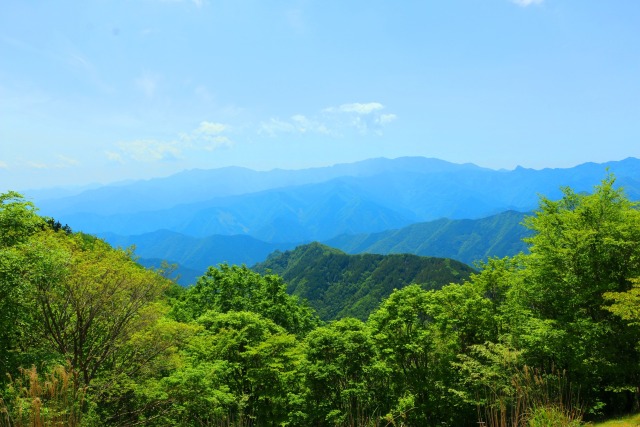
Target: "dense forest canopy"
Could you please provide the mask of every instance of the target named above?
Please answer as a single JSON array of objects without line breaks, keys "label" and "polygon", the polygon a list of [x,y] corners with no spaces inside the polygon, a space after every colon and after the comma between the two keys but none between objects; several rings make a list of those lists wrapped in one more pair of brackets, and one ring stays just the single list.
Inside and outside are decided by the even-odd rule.
[{"label": "dense forest canopy", "polygon": [[430,257],[422,257],[410,254],[397,254],[387,255],[367,254],[349,255],[337,249],[314,242],[283,253],[278,251],[271,254],[265,261],[254,266],[253,270],[263,274],[269,272],[282,277],[287,284],[287,292],[306,300],[322,320],[333,320],[345,317],[353,317],[365,320],[394,289],[400,289],[412,283],[420,284],[424,290],[439,289],[448,283],[459,283],[467,279],[474,270],[466,264],[450,259]]},{"label": "dense forest canopy", "polygon": [[614,186],[614,177],[609,175],[589,195],[564,188],[561,200],[541,198],[538,210],[526,220],[528,253],[486,262],[462,284],[452,284],[431,291],[414,284],[395,291],[365,320],[346,318],[326,323],[296,297],[286,293],[287,284],[277,275],[256,273],[244,267],[224,265],[209,268],[194,286],[185,290],[165,278],[169,271],[143,269],[127,250],[114,249],[101,240],[39,216],[35,207],[15,192],[0,195],[0,370],[8,375],[0,376],[0,425],[175,426],[448,426],[497,425],[506,418],[510,425],[580,425],[581,420],[626,412],[639,408],[640,362],[640,209]]}]

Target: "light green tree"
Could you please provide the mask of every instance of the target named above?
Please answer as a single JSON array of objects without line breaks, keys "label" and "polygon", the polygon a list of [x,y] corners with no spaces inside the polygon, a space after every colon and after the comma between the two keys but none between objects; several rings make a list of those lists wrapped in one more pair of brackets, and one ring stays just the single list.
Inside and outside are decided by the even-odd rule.
[{"label": "light green tree", "polygon": [[539,209],[524,224],[534,232],[528,240],[530,253],[522,258],[522,267],[508,292],[508,305],[516,321],[511,321],[510,344],[523,350],[525,363],[549,372],[553,369],[566,369],[571,382],[581,385],[581,395],[593,413],[608,404],[611,408],[620,399],[619,392],[627,396],[622,400],[633,401],[632,392],[637,385],[639,353],[634,344],[638,342],[640,330],[634,326],[629,326],[609,311],[605,294],[630,291],[632,279],[640,276],[640,212],[637,204],[629,201],[621,189],[614,187],[615,178],[609,174],[594,190],[593,194],[578,194],[566,187],[563,198],[557,201],[541,198]]},{"label": "light green tree", "polygon": [[310,417],[309,423],[323,425],[347,425],[354,426],[367,425],[380,417],[382,409],[377,399],[386,391],[386,380],[388,372],[385,365],[380,361],[376,352],[370,329],[362,321],[352,318],[345,318],[325,326],[317,328],[306,337],[306,362],[303,366],[305,377],[307,411]]},{"label": "light green tree", "polygon": [[183,320],[196,319],[210,310],[225,313],[232,311],[251,311],[271,320],[288,331],[295,334],[303,334],[309,331],[319,322],[316,316],[310,308],[300,302],[297,298],[286,293],[286,285],[278,275],[267,275],[263,276],[250,270],[245,266],[230,266],[224,263],[216,268],[212,266],[184,296],[183,302],[176,307],[174,311],[176,318]]}]

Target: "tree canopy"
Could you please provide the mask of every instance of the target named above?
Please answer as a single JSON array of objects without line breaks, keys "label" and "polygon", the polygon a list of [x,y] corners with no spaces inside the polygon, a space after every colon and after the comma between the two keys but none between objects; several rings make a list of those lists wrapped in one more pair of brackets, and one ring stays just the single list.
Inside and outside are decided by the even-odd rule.
[{"label": "tree canopy", "polygon": [[559,201],[541,197],[538,210],[526,219],[528,252],[509,258],[489,259],[463,282],[429,290],[415,283],[395,290],[365,319],[344,318],[326,323],[296,297],[287,294],[285,280],[272,273],[259,274],[243,266],[223,265],[209,268],[192,288],[183,289],[171,284],[160,272],[142,268],[130,250],[114,249],[98,238],[75,232],[37,214],[35,207],[15,192],[0,197],[0,368],[9,375],[0,379],[0,426],[63,423],[67,425],[110,426],[146,425],[151,426],[397,426],[548,425],[579,426],[583,420],[627,412],[640,407],[640,215],[639,205],[629,200],[610,174],[588,195],[565,189]]}]

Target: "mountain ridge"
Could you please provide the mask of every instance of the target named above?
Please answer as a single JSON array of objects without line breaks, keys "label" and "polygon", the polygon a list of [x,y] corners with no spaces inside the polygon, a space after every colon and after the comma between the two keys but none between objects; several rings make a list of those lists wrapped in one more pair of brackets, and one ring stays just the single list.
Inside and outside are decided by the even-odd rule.
[{"label": "mountain ridge", "polygon": [[[41,208],[42,212],[83,231],[94,233],[109,232],[126,235],[142,234],[163,228],[198,237],[214,234],[226,235],[245,234],[267,242],[321,241],[346,233],[372,233],[444,217],[452,219],[477,219],[508,210],[529,211],[537,206],[539,193],[553,199],[561,196],[560,186],[569,186],[578,191],[589,191],[610,169],[626,187],[630,199],[640,199],[640,160],[632,158],[602,164],[588,163],[569,169],[553,169],[537,170],[520,168],[512,171],[500,172],[471,165],[456,165],[435,159],[417,158],[381,159],[342,165],[330,174],[346,173],[322,182],[293,185],[250,193],[222,196],[180,204],[161,191],[152,192],[155,199],[167,199],[166,204],[175,204],[170,208],[154,210],[152,205],[146,205],[143,211],[108,214],[126,205],[130,211],[144,202],[130,186],[119,188],[117,203],[111,203],[111,199],[97,200],[96,190],[70,199],[66,198],[46,202]],[[208,181],[195,188],[185,189],[175,182],[175,192],[183,192],[183,198],[209,185]],[[231,175],[214,184],[219,187],[236,185]],[[317,169],[294,171],[314,175]],[[225,170],[214,169],[217,175]]]},{"label": "mountain ridge", "polygon": [[366,253],[386,254],[405,253],[423,256],[450,258],[470,265],[485,261],[490,257],[498,257],[511,256],[527,250],[527,246],[522,239],[531,235],[521,222],[529,214],[515,211],[506,211],[499,214],[475,220],[452,220],[444,218],[428,222],[412,224],[404,228],[374,233],[355,235],[342,235],[322,242],[327,245],[344,251],[349,254]]},{"label": "mountain ridge", "polygon": [[364,320],[392,291],[414,283],[420,284],[425,289],[438,289],[447,284],[467,279],[474,270],[466,264],[450,259],[403,254],[380,255],[376,254],[366,254],[350,255],[317,242],[313,242],[284,252],[276,252],[270,255],[268,259],[252,268],[256,272],[263,274],[270,273],[280,275],[287,284],[287,292],[307,300],[310,306],[317,310],[320,317],[325,320],[331,320],[343,317],[356,317]]}]

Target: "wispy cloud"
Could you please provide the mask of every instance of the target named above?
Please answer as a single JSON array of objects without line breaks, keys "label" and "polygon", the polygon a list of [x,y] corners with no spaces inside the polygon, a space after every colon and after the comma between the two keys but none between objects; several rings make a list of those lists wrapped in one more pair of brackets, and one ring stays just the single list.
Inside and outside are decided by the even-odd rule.
[{"label": "wispy cloud", "polygon": [[332,112],[354,113],[362,115],[370,114],[376,111],[381,110],[385,107],[383,105],[377,102],[372,102],[368,103],[357,103],[343,104],[337,107],[329,107],[324,109],[325,112]]},{"label": "wispy cloud", "polygon": [[301,114],[297,114],[284,121],[278,118],[272,118],[267,121],[261,123],[258,133],[265,134],[271,136],[275,136],[281,133],[312,133],[329,134],[331,133],[327,125],[315,119],[311,119]]},{"label": "wispy cloud", "polygon": [[385,125],[392,122],[396,120],[397,116],[394,114],[381,114],[376,118],[376,122],[382,125]]},{"label": "wispy cloud", "polygon": [[50,166],[44,163],[32,161],[27,162],[27,164],[30,168],[35,169],[49,169],[50,167]]},{"label": "wispy cloud", "polygon": [[56,162],[45,162],[31,161],[27,162],[27,167],[35,169],[63,169],[78,166],[80,162],[70,157],[62,155],[56,155]]},{"label": "wispy cloud", "polygon": [[334,119],[345,126],[351,127],[357,129],[359,133],[364,134],[371,132],[377,135],[382,135],[383,127],[396,120],[397,116],[392,113],[381,113],[385,109],[384,105],[378,102],[370,102],[366,103],[349,103],[334,107],[328,107],[323,110],[326,114],[334,117]]},{"label": "wispy cloud", "polygon": [[61,155],[57,155],[58,162],[56,164],[57,167],[62,168],[76,166],[80,164],[79,161],[73,158],[67,156]]},{"label": "wispy cloud", "polygon": [[124,159],[121,153],[109,150],[104,153],[108,160],[121,163],[125,160]]},{"label": "wispy cloud", "polygon": [[274,136],[284,133],[316,133],[335,136],[339,136],[351,129],[355,129],[359,132],[364,134],[370,131],[380,135],[383,127],[392,122],[398,117],[393,113],[381,113],[385,108],[383,104],[375,102],[367,103],[350,103],[324,108],[317,114],[311,117],[300,114],[294,115],[287,119],[272,118],[260,124],[259,133]]},{"label": "wispy cloud", "polygon": [[188,144],[190,148],[212,151],[223,146],[230,146],[234,143],[223,133],[228,132],[229,128],[226,124],[204,121],[196,129],[189,134],[181,136],[182,141]]},{"label": "wispy cloud", "polygon": [[165,3],[191,3],[197,7],[200,8],[205,4],[205,0],[159,0],[160,2]]},{"label": "wispy cloud", "polygon": [[511,0],[512,2],[520,6],[525,7],[536,4],[542,4],[544,0]]},{"label": "wispy cloud", "polygon": [[140,162],[164,162],[173,161],[184,158],[192,152],[213,151],[224,146],[230,146],[234,143],[225,133],[229,131],[228,125],[214,122],[202,121],[198,127],[190,132],[180,134],[174,139],[170,141],[165,141],[154,139],[142,139],[117,143],[117,149],[104,151],[107,160],[123,163],[129,160]]},{"label": "wispy cloud", "polygon": [[[139,162],[173,161],[181,157],[182,153],[180,149],[175,142],[166,142],[150,139],[142,139],[133,141],[117,143],[121,153],[126,157]],[[106,156],[112,159],[116,158],[112,152]]]},{"label": "wispy cloud", "polygon": [[8,169],[9,167],[9,166],[6,162],[2,161],[0,161],[0,169]]}]

